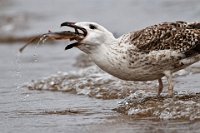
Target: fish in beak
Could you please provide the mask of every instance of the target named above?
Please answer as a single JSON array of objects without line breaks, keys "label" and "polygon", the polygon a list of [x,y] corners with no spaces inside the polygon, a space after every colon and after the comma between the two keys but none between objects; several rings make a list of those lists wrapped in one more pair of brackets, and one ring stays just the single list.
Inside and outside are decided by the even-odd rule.
[{"label": "fish in beak", "polygon": [[30,41],[18,50],[21,52],[30,44],[36,42],[41,42],[41,41],[43,42],[47,40],[47,39],[56,40],[66,40],[75,41],[75,42],[66,46],[65,49],[66,50],[70,49],[79,45],[80,45],[80,41],[84,39],[85,38],[87,34],[87,30],[86,29],[79,26],[75,25],[75,22],[65,22],[61,24],[61,27],[66,26],[72,28],[74,28],[74,32],[72,31],[67,31],[53,32],[49,31],[49,32],[35,37],[30,40]]}]

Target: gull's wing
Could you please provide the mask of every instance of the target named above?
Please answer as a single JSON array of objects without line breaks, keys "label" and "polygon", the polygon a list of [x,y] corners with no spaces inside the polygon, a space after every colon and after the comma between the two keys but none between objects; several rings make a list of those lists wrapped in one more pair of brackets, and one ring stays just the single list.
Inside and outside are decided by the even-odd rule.
[{"label": "gull's wing", "polygon": [[137,47],[139,51],[144,52],[148,52],[156,50],[156,51],[161,50],[168,50],[168,49],[183,53],[187,56],[191,56],[197,53],[200,53],[200,23],[188,23],[180,21],[176,21],[178,22],[167,22],[160,24],[151,26],[141,30],[134,32],[130,33],[129,39],[130,43]]}]

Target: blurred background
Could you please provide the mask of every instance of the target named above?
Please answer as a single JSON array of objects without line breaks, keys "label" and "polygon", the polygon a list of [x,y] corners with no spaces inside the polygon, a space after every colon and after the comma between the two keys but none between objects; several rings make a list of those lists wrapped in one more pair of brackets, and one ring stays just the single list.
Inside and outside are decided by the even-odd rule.
[{"label": "blurred background", "polygon": [[[109,113],[109,117],[118,116],[118,114],[112,112],[110,108],[116,106],[116,102],[104,105],[105,101],[98,101],[84,97],[79,97],[67,94],[47,92],[37,92],[25,90],[20,88],[24,83],[43,78],[59,72],[69,72],[73,70],[80,70],[74,66],[76,58],[81,52],[77,49],[73,49],[69,51],[63,51],[68,42],[60,42],[52,44],[46,43],[39,46],[29,46],[21,55],[18,49],[27,42],[27,37],[45,33],[49,30],[54,31],[61,31],[60,24],[66,21],[94,21],[104,26],[118,36],[128,32],[138,30],[147,26],[166,21],[176,21],[178,20],[192,22],[200,20],[200,0],[83,0],[0,0],[0,86],[0,132],[4,133],[7,132],[50,132],[67,131],[78,132],[80,131],[87,132],[98,129],[95,125],[104,120]],[[48,108],[64,109],[70,106],[75,108],[86,105],[84,108],[93,110],[94,115],[66,116],[48,116],[34,115]],[[194,86],[199,86],[198,81],[194,79]],[[107,108],[108,105],[109,111],[102,112],[102,108]],[[141,122],[137,128],[140,132],[140,126],[146,123]],[[126,125],[123,129],[129,129],[130,127]],[[130,130],[124,131],[129,132]]]},{"label": "blurred background", "polygon": [[56,0],[58,1],[50,0],[37,1],[31,0],[1,0],[0,9],[1,20],[0,24],[1,28],[1,34],[5,35],[9,34],[26,35],[39,33],[47,31],[49,29],[55,29],[59,28],[60,23],[64,21],[93,21],[97,22],[111,30],[111,31],[116,32],[119,34],[129,32],[146,26],[165,21],[174,21],[178,20],[189,21],[198,21],[200,9],[199,8],[199,0],[190,0],[192,1],[184,0],[161,0],[163,1],[155,0],[127,0],[123,1],[105,0],[97,1],[99,0],[85,0],[84,2],[80,0]]}]

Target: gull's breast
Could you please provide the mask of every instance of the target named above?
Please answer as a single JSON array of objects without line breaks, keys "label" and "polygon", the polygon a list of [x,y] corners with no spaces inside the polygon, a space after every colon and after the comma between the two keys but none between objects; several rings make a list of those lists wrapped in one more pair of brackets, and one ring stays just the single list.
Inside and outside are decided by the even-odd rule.
[{"label": "gull's breast", "polygon": [[124,80],[137,81],[142,81],[155,80],[160,78],[164,76],[164,71],[169,70],[173,72],[180,70],[183,66],[179,68],[177,65],[179,62],[182,55],[183,54],[178,54],[174,52],[167,50],[163,50],[165,51],[153,51],[149,53],[140,53],[132,55],[127,54],[123,53],[119,54],[102,56],[98,59],[97,57],[93,58],[94,62],[103,70],[108,73],[116,77]]}]

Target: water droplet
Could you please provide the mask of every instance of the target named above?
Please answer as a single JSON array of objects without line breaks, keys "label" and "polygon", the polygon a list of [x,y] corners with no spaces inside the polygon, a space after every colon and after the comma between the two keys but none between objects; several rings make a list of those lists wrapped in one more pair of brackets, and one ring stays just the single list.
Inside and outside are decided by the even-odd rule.
[{"label": "water droplet", "polygon": [[31,95],[28,94],[24,96],[23,99],[24,100],[25,100]]},{"label": "water droplet", "polygon": [[34,62],[38,62],[38,58],[37,55],[34,54],[33,56],[34,60]]}]

